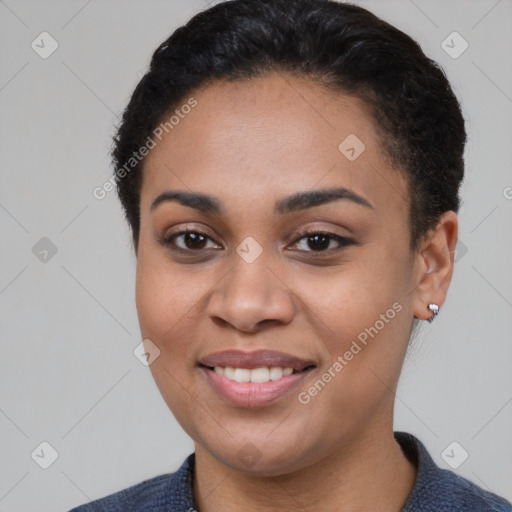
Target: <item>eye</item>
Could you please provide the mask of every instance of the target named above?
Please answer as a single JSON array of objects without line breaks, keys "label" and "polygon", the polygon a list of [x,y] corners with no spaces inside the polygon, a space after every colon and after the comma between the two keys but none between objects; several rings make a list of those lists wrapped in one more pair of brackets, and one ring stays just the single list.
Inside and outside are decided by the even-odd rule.
[{"label": "eye", "polygon": [[[354,241],[346,237],[332,233],[320,231],[306,231],[302,236],[293,243],[291,247],[297,247],[301,252],[322,253],[327,253],[329,254],[336,251],[341,250],[345,247],[354,244]],[[332,242],[339,247],[332,248]]]},{"label": "eye", "polygon": [[[182,251],[197,251],[205,249],[210,249],[212,248],[217,249],[221,247],[214,243],[212,239],[205,233],[198,231],[181,231],[158,240],[161,243],[166,246],[173,248],[173,246]],[[209,246],[209,242],[212,244]]]},{"label": "eye", "polygon": [[[300,237],[289,247],[296,248],[302,252],[312,253],[314,255],[331,254],[355,243],[354,241],[346,237],[333,233],[311,230],[300,233]],[[222,249],[208,234],[195,230],[186,231],[182,230],[161,239],[157,239],[161,244],[173,250],[184,252],[199,252],[206,249]]]}]

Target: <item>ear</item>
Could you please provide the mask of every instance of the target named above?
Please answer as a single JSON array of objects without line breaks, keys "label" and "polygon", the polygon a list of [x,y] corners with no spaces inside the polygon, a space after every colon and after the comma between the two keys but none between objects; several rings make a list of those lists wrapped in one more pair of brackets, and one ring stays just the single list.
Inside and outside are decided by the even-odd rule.
[{"label": "ear", "polygon": [[454,257],[458,234],[458,219],[455,211],[447,211],[440,218],[435,228],[429,232],[422,243],[416,259],[416,281],[417,285],[414,291],[414,317],[425,320],[430,318],[432,314],[428,309],[428,304],[435,303],[440,307],[444,304],[453,273],[454,265]]}]

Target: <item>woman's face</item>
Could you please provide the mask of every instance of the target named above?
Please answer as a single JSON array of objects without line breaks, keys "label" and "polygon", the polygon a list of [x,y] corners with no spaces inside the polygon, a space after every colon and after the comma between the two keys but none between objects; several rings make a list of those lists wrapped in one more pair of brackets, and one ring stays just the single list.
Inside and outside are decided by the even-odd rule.
[{"label": "woman's face", "polygon": [[[141,330],[150,354],[156,346],[160,352],[150,367],[161,394],[187,434],[217,460],[237,470],[277,475],[309,466],[379,432],[391,433],[394,395],[416,309],[420,307],[416,291],[420,273],[419,254],[409,251],[408,192],[405,178],[393,168],[379,146],[374,123],[359,100],[326,90],[304,79],[276,74],[250,81],[213,84],[192,94],[198,104],[162,138],[146,157],[140,207],[141,221],[137,267],[136,301]],[[170,192],[199,195],[170,199]]]}]

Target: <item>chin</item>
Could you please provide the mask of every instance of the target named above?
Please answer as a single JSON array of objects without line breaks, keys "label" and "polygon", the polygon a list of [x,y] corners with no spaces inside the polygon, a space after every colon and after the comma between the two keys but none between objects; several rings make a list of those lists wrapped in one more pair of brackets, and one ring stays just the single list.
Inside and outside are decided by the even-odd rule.
[{"label": "chin", "polygon": [[254,476],[268,477],[288,474],[302,469],[318,461],[319,450],[314,449],[312,445],[304,440],[297,442],[301,436],[288,430],[283,437],[275,438],[271,441],[265,438],[268,434],[268,430],[257,436],[253,431],[250,436],[230,436],[226,434],[222,442],[209,439],[200,443],[216,460],[238,472]]}]

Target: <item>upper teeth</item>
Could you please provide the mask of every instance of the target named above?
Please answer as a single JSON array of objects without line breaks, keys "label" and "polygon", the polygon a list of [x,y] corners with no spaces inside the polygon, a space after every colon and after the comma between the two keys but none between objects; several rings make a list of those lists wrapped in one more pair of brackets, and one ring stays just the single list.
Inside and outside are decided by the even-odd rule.
[{"label": "upper teeth", "polygon": [[284,376],[290,375],[294,372],[292,368],[273,367],[263,367],[251,369],[241,368],[215,366],[214,369],[215,373],[223,376],[230,380],[233,380],[237,382],[255,382],[259,383],[266,382],[270,380],[277,380]]}]

